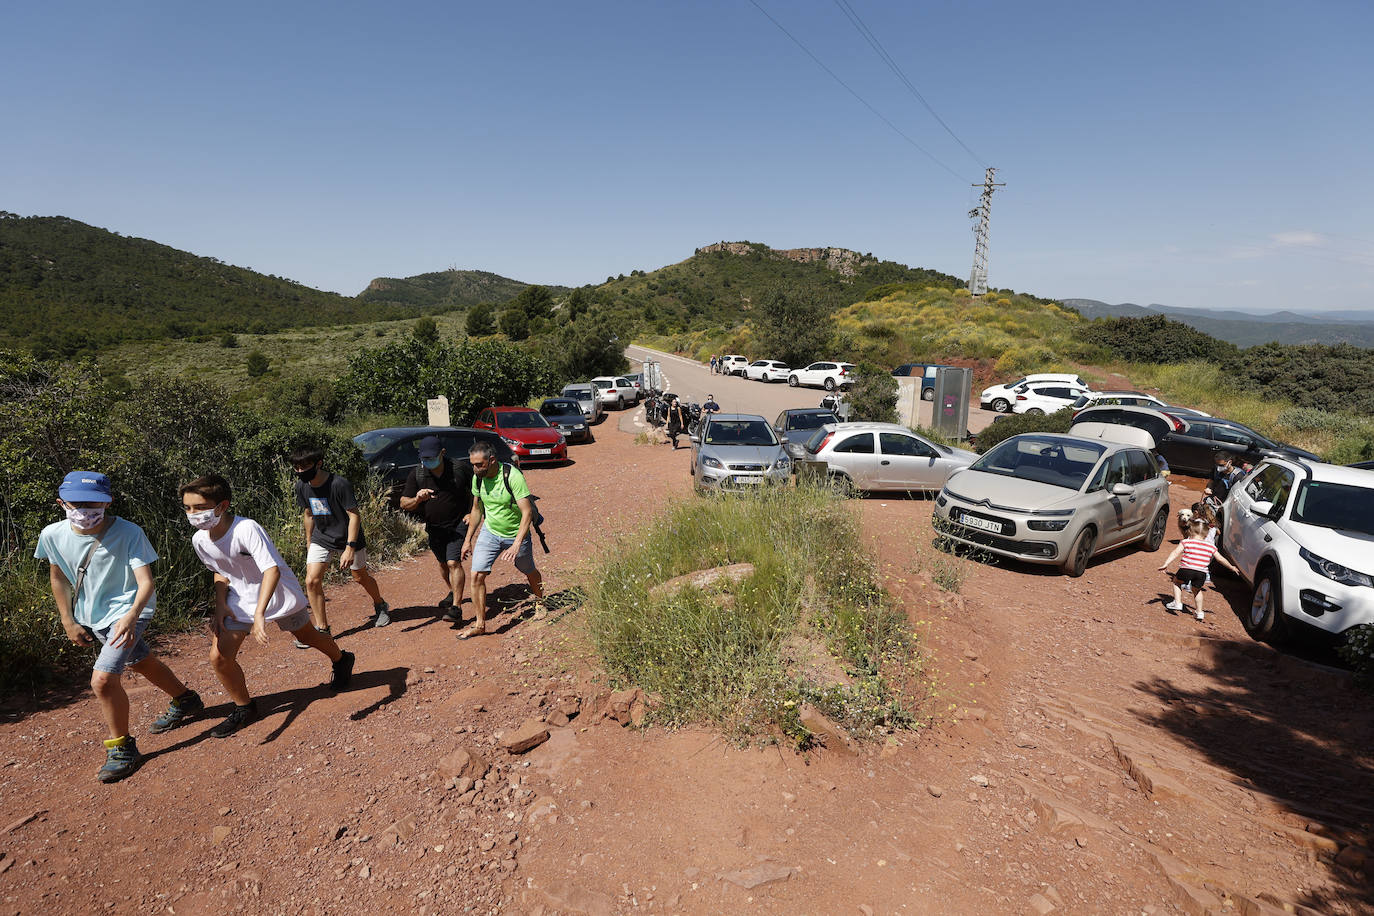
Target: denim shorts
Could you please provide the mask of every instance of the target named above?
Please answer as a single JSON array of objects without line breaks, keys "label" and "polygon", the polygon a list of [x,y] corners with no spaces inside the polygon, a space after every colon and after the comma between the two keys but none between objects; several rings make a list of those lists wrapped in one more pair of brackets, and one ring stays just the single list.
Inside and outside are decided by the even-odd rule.
[{"label": "denim shorts", "polygon": [[[471,565],[472,572],[490,572],[498,556],[501,552],[515,543],[514,538],[504,538],[494,534],[484,524],[478,535],[473,549]],[[532,537],[527,534],[516,555],[515,564],[516,568],[527,575],[537,572],[532,549]]]},{"label": "denim shorts", "polygon": [[98,629],[86,627],[87,631],[100,643],[101,649],[93,665],[94,670],[119,675],[126,667],[138,664],[151,655],[151,649],[143,638],[144,633],[151,622],[152,616],[140,616],[135,625],[132,640],[117,648],[109,644],[111,632],[118,620],[106,627]]}]

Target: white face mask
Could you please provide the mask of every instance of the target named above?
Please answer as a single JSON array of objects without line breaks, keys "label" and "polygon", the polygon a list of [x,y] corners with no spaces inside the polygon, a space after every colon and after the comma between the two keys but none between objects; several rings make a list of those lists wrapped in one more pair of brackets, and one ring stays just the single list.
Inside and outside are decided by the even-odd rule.
[{"label": "white face mask", "polygon": [[186,517],[188,522],[193,527],[200,530],[209,530],[216,526],[222,518],[222,514],[217,514],[213,508],[197,512],[187,512]]},{"label": "white face mask", "polygon": [[66,507],[65,511],[68,520],[75,527],[82,530],[88,530],[96,528],[102,523],[106,508],[84,508]]}]

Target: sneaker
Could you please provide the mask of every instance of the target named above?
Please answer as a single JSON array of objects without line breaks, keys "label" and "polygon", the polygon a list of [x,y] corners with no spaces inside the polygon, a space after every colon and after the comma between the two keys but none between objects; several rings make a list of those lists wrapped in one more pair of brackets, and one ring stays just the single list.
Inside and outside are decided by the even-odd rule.
[{"label": "sneaker", "polygon": [[1172,601],[1165,605],[1166,609],[1173,611],[1180,611],[1184,609],[1184,605],[1179,601]]},{"label": "sneaker", "polygon": [[98,772],[98,779],[103,783],[112,783],[123,779],[135,772],[144,760],[143,755],[138,751],[135,740],[131,735],[116,739],[106,739],[104,743],[107,753],[107,760]]},{"label": "sneaker", "polygon": [[388,613],[390,607],[386,601],[381,601],[374,605],[375,615],[372,626],[376,628],[384,627],[392,623]]},{"label": "sneaker", "polygon": [[1193,589],[1192,585],[1189,583],[1181,587],[1181,590],[1186,593],[1192,593]]},{"label": "sneaker", "polygon": [[452,607],[441,616],[442,621],[454,624],[460,624],[462,621],[462,616],[461,609],[457,607]]},{"label": "sneaker", "polygon": [[211,736],[217,738],[223,738],[231,736],[239,730],[257,720],[258,716],[255,702],[250,700],[249,704],[245,706],[236,705],[227,717],[210,731]]},{"label": "sneaker", "polygon": [[445,597],[439,601],[437,606],[441,608],[453,606],[454,600],[454,595],[451,590]]},{"label": "sneaker", "polygon": [[1195,615],[1197,621],[1201,622],[1205,622],[1204,612],[1198,610]]},{"label": "sneaker", "polygon": [[170,730],[184,723],[204,710],[204,704],[202,699],[196,691],[188,690],[183,694],[172,699],[166,712],[152,723],[148,730],[154,734],[159,734]]},{"label": "sneaker", "polygon": [[332,677],[329,685],[332,690],[338,691],[346,688],[351,680],[351,676],[355,661],[355,655],[350,652],[344,651],[338,660],[332,663]]},{"label": "sneaker", "polygon": [[[297,649],[309,649],[313,647],[303,642],[299,639],[295,639],[294,644]],[[329,627],[319,628],[321,627],[316,627],[317,632],[323,633],[327,635],[332,635]]]}]

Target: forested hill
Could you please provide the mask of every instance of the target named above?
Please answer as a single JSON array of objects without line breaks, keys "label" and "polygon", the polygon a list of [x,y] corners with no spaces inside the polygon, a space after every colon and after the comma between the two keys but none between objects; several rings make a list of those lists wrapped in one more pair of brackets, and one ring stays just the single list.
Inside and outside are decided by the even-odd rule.
[{"label": "forested hill", "polygon": [[[451,269],[444,271],[427,273],[405,278],[376,278],[358,297],[361,301],[404,305],[420,311],[441,311],[484,303],[498,303],[511,300],[529,284],[484,271]],[[547,288],[557,296],[566,291],[566,287],[551,286]]]}]

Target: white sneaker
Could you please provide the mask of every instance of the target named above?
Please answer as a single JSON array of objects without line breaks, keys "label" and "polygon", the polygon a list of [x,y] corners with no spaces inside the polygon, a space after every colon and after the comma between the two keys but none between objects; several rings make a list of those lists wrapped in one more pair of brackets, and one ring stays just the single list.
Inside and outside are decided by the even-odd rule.
[{"label": "white sneaker", "polygon": [[1172,611],[1180,611],[1184,609],[1184,605],[1178,601],[1174,601],[1166,604],[1165,607]]},{"label": "white sneaker", "polygon": [[1203,623],[1205,619],[1203,611],[1197,611],[1195,617],[1196,615],[1196,620]]}]

